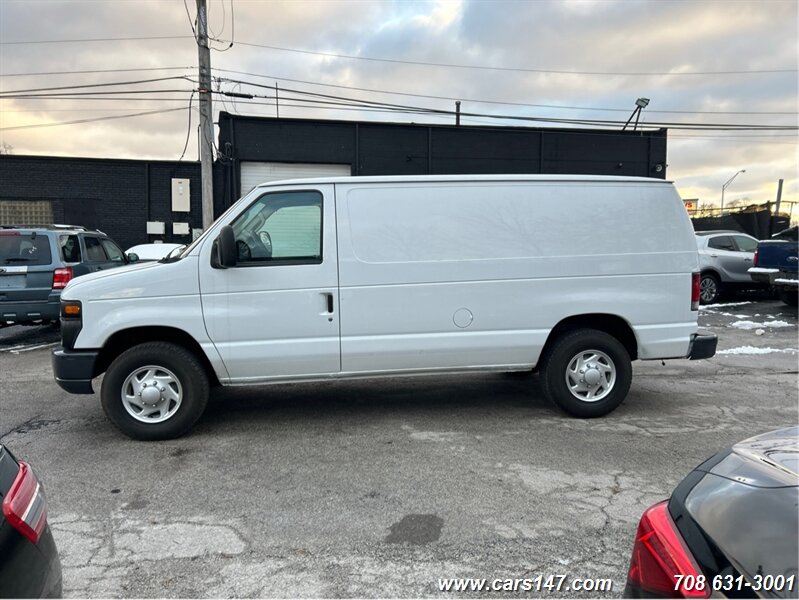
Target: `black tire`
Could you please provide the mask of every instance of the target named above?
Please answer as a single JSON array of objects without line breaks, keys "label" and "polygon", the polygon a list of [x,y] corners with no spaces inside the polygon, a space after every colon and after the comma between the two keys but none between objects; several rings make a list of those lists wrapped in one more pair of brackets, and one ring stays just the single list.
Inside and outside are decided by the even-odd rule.
[{"label": "black tire", "polygon": [[[623,344],[614,337],[604,332],[591,329],[579,329],[566,332],[556,339],[546,351],[540,362],[541,368],[541,384],[545,396],[562,410],[570,415],[581,418],[592,418],[604,416],[618,407],[626,397],[629,390],[632,377],[632,367],[629,354]],[[602,390],[599,400],[589,400],[573,394],[567,382],[567,372],[572,362],[581,354],[588,356],[589,351],[598,351],[606,356],[596,361],[612,368],[615,378],[611,383],[602,378],[598,369],[594,369],[601,383],[595,384],[597,391]],[[603,384],[608,386],[606,392],[602,389]],[[606,358],[613,362],[609,365],[606,364]]]},{"label": "black tire", "polygon": [[[129,437],[140,440],[162,440],[175,438],[184,434],[195,424],[206,408],[209,394],[208,376],[203,366],[194,354],[181,346],[165,342],[148,342],[132,347],[117,357],[108,368],[102,384],[101,400],[104,411],[113,424]],[[159,410],[165,409],[164,421],[157,422],[145,420],[159,418],[149,416],[144,412],[151,409],[142,408],[139,418],[132,416],[123,400],[123,386],[129,392],[133,389],[128,377],[154,366],[154,377],[166,377],[172,390],[179,390],[179,402],[166,398],[159,401]],[[158,393],[159,386],[150,386]],[[162,393],[166,387],[160,387]]]},{"label": "black tire", "polygon": [[715,303],[721,296],[721,284],[719,278],[715,275],[711,273],[702,273],[700,280],[700,303],[703,305]]},{"label": "black tire", "polygon": [[799,290],[782,287],[779,292],[779,297],[782,302],[789,306],[796,307],[799,302]]}]

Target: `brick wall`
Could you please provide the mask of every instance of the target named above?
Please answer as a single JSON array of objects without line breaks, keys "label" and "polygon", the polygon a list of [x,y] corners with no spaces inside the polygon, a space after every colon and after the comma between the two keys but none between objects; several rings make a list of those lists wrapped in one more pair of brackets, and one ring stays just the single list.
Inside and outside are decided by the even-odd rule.
[{"label": "brick wall", "polygon": [[[51,201],[55,220],[98,228],[117,241],[123,248],[157,239],[182,243],[190,241],[190,236],[172,236],[172,222],[188,222],[193,229],[202,227],[199,162],[137,161],[129,160],[46,157],[35,156],[1,155],[0,160],[0,200],[32,200]],[[172,213],[171,208],[171,178],[190,179],[190,213]],[[148,220],[166,222],[166,234],[162,236],[146,236],[146,224]]]}]

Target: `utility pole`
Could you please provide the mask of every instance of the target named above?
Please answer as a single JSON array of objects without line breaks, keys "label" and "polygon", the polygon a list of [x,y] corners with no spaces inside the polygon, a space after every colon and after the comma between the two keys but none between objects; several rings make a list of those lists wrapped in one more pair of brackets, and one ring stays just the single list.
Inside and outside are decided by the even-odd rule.
[{"label": "utility pole", "polygon": [[196,40],[198,48],[199,80],[200,138],[201,185],[202,197],[202,219],[203,229],[208,229],[214,220],[213,201],[213,170],[212,166],[213,158],[212,145],[213,133],[213,113],[212,108],[210,51],[207,32],[207,17],[206,0],[196,0],[197,12],[197,21]]},{"label": "utility pole", "polygon": [[776,198],[776,204],[775,208],[774,215],[770,217],[769,224],[769,236],[773,235],[773,225],[776,218],[778,217],[780,208],[782,194],[783,184],[784,180],[782,178],[778,180],[778,188]]}]

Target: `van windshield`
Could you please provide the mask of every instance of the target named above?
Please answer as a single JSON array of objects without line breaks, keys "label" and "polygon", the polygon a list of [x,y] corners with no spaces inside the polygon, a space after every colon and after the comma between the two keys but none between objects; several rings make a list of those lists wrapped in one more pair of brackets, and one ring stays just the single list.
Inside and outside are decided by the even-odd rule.
[{"label": "van windshield", "polygon": [[207,236],[217,222],[225,217],[236,209],[239,205],[255,196],[255,197],[259,196],[261,192],[258,188],[254,188],[245,196],[241,198],[229,207],[224,213],[214,220],[210,227],[203,232],[200,236],[189,245],[184,247],[180,253],[170,259],[172,261],[181,259],[189,255]]}]

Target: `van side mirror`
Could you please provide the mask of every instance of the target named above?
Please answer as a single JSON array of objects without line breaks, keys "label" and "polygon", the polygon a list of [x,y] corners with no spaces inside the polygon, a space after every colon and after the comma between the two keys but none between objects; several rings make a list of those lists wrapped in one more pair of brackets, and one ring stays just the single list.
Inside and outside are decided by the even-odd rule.
[{"label": "van side mirror", "polygon": [[219,234],[215,240],[212,250],[212,267],[224,269],[237,266],[237,253],[235,237],[232,227],[228,225],[222,227]]},{"label": "van side mirror", "polygon": [[138,261],[139,261],[139,256],[135,253],[127,253],[126,257],[129,263],[134,263]]}]

